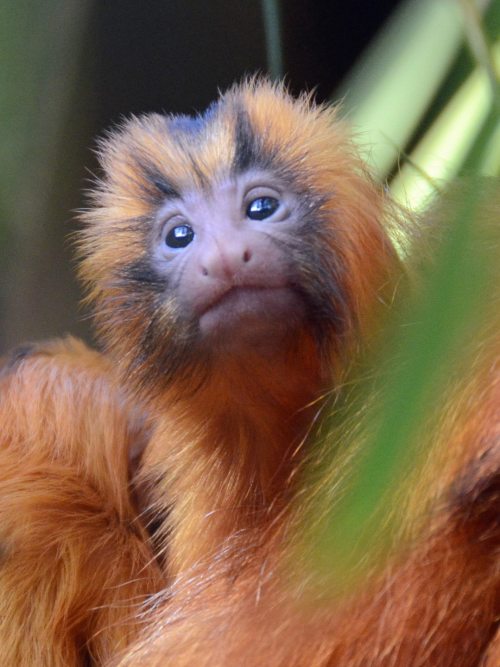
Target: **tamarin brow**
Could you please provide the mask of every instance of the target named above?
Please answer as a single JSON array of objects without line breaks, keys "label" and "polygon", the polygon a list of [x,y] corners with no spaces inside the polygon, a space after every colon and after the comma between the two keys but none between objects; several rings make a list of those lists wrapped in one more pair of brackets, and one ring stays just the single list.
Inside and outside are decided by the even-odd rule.
[{"label": "tamarin brow", "polygon": [[236,111],[235,126],[235,148],[232,169],[236,174],[241,173],[253,167],[268,167],[270,162],[270,158],[265,152],[262,145],[252,127],[249,116],[245,109],[241,108]]},{"label": "tamarin brow", "polygon": [[181,195],[179,189],[173,181],[172,181],[155,166],[149,162],[139,158],[137,161],[137,165],[140,170],[144,174],[145,182],[154,187],[152,191],[146,185],[145,189],[155,200],[160,199],[167,199],[171,200],[176,199],[180,199]]}]

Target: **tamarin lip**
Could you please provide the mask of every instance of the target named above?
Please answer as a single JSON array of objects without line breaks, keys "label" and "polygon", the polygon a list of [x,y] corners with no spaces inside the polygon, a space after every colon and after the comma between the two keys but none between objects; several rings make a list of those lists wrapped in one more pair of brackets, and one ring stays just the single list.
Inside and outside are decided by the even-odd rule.
[{"label": "tamarin lip", "polygon": [[261,292],[265,290],[277,288],[272,287],[253,285],[231,285],[219,293],[201,309],[200,317],[202,316],[210,310],[218,306],[228,298],[239,298],[241,295],[244,299],[244,293],[255,292]]},{"label": "tamarin lip", "polygon": [[272,336],[273,332],[282,331],[285,321],[287,330],[299,319],[298,315],[304,311],[301,297],[289,286],[270,287],[258,286],[233,286],[220,295],[205,308],[201,314],[199,320],[200,330],[204,333],[223,332],[254,335],[259,334]]}]

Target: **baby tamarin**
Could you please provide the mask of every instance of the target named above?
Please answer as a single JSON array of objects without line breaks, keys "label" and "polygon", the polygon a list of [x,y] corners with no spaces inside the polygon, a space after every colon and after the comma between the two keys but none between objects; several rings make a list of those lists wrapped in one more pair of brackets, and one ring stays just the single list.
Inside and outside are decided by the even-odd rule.
[{"label": "baby tamarin", "polygon": [[[15,563],[30,556],[30,589],[45,590],[48,565],[55,561],[43,539],[4,534],[5,552],[12,563],[4,579],[5,633],[16,637],[15,663],[52,665],[118,662],[135,665],[448,665],[477,666],[493,635],[498,612],[498,452],[493,369],[487,353],[468,384],[479,391],[457,391],[457,405],[443,425],[452,442],[436,487],[450,491],[448,501],[401,563],[394,563],[354,599],[303,609],[297,603],[299,586],[288,589],[283,576],[288,542],[298,516],[296,497],[307,498],[302,479],[302,462],[309,454],[308,436],[326,392],[341,386],[360,351],[375,339],[385,310],[406,277],[388,232],[390,200],[370,179],[334,109],[315,106],[306,96],[294,101],[282,88],[257,79],[229,90],[200,118],[151,115],[130,120],[101,144],[104,178],[96,188],[80,240],[81,276],[87,285],[106,359],[71,345],[47,358],[45,371],[37,370],[38,354],[18,360],[5,371],[6,391],[16,397],[4,450],[8,520],[28,526],[55,526],[48,509],[30,506],[31,489],[22,486],[23,466],[16,473],[11,461],[18,440],[30,466],[44,471],[62,461],[60,502],[55,484],[52,504],[62,509],[57,544],[59,569],[49,576],[67,613],[58,615],[51,635],[40,632],[44,616],[51,620],[53,606],[40,612],[41,621],[20,627],[28,592],[18,590]],[[59,406],[56,390],[44,379],[65,377],[68,354],[74,378],[63,390],[64,410],[23,414],[30,394],[15,384],[25,371],[39,406],[49,399]],[[97,506],[66,510],[66,476],[73,495],[96,488]],[[108,388],[110,416],[91,398],[96,375]],[[102,564],[92,574],[78,560],[88,556],[89,543],[99,545]],[[126,649],[140,623],[146,623],[136,644]],[[72,392],[79,381],[88,389],[82,399]],[[131,449],[129,482],[124,461],[125,449]],[[24,435],[23,428],[36,421],[36,436]],[[66,636],[64,651],[53,637]],[[31,652],[23,653],[22,631]],[[117,419],[121,428],[105,428]]]},{"label": "baby tamarin", "polygon": [[362,330],[368,330],[378,294],[390,281],[398,260],[382,226],[382,198],[365,176],[361,162],[352,155],[348,135],[332,111],[311,106],[306,99],[296,102],[267,84],[235,88],[198,120],[152,116],[132,120],[101,146],[106,177],[94,194],[95,207],[84,217],[87,223],[81,242],[81,274],[89,286],[99,333],[128,387],[146,399],[156,418],[156,434],[145,452],[141,475],[147,477],[153,499],[163,508],[168,497],[169,519],[159,529],[168,533],[169,565],[177,572],[220,547],[225,538],[253,525],[283,502],[284,485],[296,464],[290,457],[307,433],[313,412],[305,407],[330,386],[333,372],[344,365]]}]

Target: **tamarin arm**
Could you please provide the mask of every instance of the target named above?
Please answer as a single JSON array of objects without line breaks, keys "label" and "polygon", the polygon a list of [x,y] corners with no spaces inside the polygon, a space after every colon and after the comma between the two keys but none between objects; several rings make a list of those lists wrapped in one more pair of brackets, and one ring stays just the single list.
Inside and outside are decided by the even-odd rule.
[{"label": "tamarin arm", "polygon": [[7,665],[31,665],[56,667],[98,664],[128,643],[135,634],[136,626],[133,616],[158,576],[144,533],[137,520],[128,495],[128,449],[141,437],[141,421],[128,409],[126,399],[112,381],[108,365],[102,357],[77,341],[71,339],[38,346],[19,348],[4,361],[0,371],[0,420],[2,427],[0,446],[0,528],[1,561],[0,578],[0,663]]}]

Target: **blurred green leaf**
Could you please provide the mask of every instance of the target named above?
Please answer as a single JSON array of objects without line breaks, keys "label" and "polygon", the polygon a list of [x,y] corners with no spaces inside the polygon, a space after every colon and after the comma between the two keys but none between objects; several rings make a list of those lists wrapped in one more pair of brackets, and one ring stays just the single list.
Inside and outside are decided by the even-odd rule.
[{"label": "blurred green leaf", "polygon": [[0,3],[0,38],[2,45],[2,63],[0,69],[0,161],[2,168],[0,179],[0,197],[6,221],[20,235],[36,222],[47,203],[47,199],[56,169],[55,160],[60,146],[62,125],[66,118],[82,36],[91,0],[46,0],[42,3],[31,0]]},{"label": "blurred green leaf", "polygon": [[[415,210],[422,209],[435,192],[430,181],[440,184],[450,180],[463,171],[481,170],[481,163],[485,168],[489,163],[491,170],[498,161],[498,152],[495,156],[498,145],[490,142],[497,131],[500,121],[495,95],[491,88],[489,77],[483,69],[476,69],[460,87],[411,154],[410,161],[403,165],[391,184],[391,190],[395,198]],[[493,50],[493,59],[500,72],[500,41]],[[420,173],[414,169],[414,164],[419,167]],[[497,175],[490,171],[487,175]],[[422,178],[422,172],[427,176]]]},{"label": "blurred green leaf", "polygon": [[[439,244],[434,240],[436,259],[425,267],[425,283],[416,295],[401,291],[399,306],[385,327],[382,350],[376,359],[371,358],[351,380],[351,385],[344,389],[344,410],[338,397],[330,417],[323,426],[327,434],[318,444],[321,463],[318,478],[330,480],[320,486],[316,500],[306,517],[304,530],[312,542],[314,566],[320,578],[328,577],[336,592],[348,591],[360,581],[365,574],[378,566],[394,545],[400,543],[408,519],[406,501],[432,447],[432,423],[446,407],[446,399],[451,379],[466,374],[476,355],[474,343],[487,314],[491,317],[490,302],[500,280],[499,241],[493,225],[485,227],[478,223],[481,207],[492,198],[500,206],[500,188],[498,183],[476,180],[453,192],[440,214],[439,222],[448,221]],[[347,452],[348,466],[342,460]],[[490,241],[492,227],[495,244]]]},{"label": "blurred green leaf", "polygon": [[[499,176],[500,130],[498,79],[500,68],[500,42],[489,48],[475,15],[473,32],[481,66],[472,71],[450,98],[391,183],[391,191],[398,201],[421,212],[441,185],[460,175],[466,179],[441,198],[441,211],[435,224],[422,225],[418,239],[408,251],[419,256],[426,244],[433,247],[434,257],[429,264],[423,252],[420,289],[408,292],[402,289],[384,329],[384,344],[377,357],[359,363],[348,383],[333,396],[330,414],[317,443],[319,454],[308,471],[313,485],[318,480],[317,498],[306,515],[303,527],[320,582],[327,578],[337,592],[347,592],[382,562],[395,544],[401,546],[402,535],[414,517],[408,515],[407,501],[432,445],[433,433],[431,426],[445,407],[450,379],[466,373],[475,356],[474,337],[481,329],[486,312],[492,318],[490,298],[500,283],[498,225],[480,223],[485,207],[491,212],[500,210],[500,179],[484,180],[481,175]],[[357,104],[359,109],[350,113],[351,121],[368,129],[361,139],[369,143],[386,135],[369,156],[379,178],[389,173],[398,146],[405,146],[443,79],[462,38],[457,4],[408,1],[395,16],[373,48],[369,49],[345,87],[347,109]],[[435,215],[427,209],[426,218]]]},{"label": "blurred green leaf", "polygon": [[463,39],[461,16],[457,4],[447,0],[405,0],[389,20],[348,75],[347,79],[335,94],[335,98],[343,99],[343,107],[358,136],[361,147],[365,147],[368,161],[377,176],[384,178],[390,171],[398,156],[398,148],[406,146],[451,64]]}]

